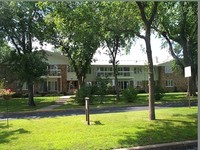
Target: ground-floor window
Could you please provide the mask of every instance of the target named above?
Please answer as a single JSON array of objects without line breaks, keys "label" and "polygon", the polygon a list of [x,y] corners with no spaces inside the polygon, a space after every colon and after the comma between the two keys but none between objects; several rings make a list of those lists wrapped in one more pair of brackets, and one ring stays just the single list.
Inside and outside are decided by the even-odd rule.
[{"label": "ground-floor window", "polygon": [[129,82],[127,81],[119,81],[118,83],[121,90],[123,89],[127,89],[129,86]]},{"label": "ground-floor window", "polygon": [[166,80],[166,84],[165,82],[166,87],[173,87],[174,85],[173,80],[169,79],[171,80]]},{"label": "ground-floor window", "polygon": [[58,85],[57,81],[48,81],[48,91],[57,91],[58,89]]}]

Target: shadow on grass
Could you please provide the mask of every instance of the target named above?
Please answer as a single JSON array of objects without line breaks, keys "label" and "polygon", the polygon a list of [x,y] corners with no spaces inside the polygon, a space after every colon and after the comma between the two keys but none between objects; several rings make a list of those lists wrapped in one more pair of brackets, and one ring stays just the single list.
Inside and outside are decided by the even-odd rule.
[{"label": "shadow on grass", "polygon": [[191,114],[193,115],[184,116],[189,119],[190,118],[194,119],[194,121],[188,120],[190,121],[184,121],[176,119],[177,118],[171,120],[163,119],[158,119],[154,121],[150,121],[146,127],[142,126],[143,125],[137,127],[138,131],[139,132],[131,133],[124,133],[124,134],[123,138],[118,141],[121,146],[121,147],[140,146],[155,144],[165,143],[172,142],[190,140],[196,140],[197,138],[197,114]]},{"label": "shadow on grass", "polygon": [[[0,122],[0,131],[1,129],[0,134],[0,144],[4,143],[8,143],[12,140],[18,139],[17,138],[19,134],[29,134],[30,132],[22,128],[16,129],[17,130],[12,130],[11,126],[12,127],[11,125],[10,128],[7,128],[7,127],[6,123],[4,123]],[[2,130],[3,129],[5,130]]]},{"label": "shadow on grass", "polygon": [[105,125],[103,124],[99,121],[94,121],[95,124],[93,125]]}]

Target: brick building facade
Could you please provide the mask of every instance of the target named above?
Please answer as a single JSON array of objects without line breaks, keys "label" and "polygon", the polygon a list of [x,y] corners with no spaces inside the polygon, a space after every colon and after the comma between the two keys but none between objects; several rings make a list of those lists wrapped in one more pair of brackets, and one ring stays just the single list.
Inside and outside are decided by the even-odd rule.
[{"label": "brick building facade", "polygon": [[[47,66],[48,74],[40,78],[42,79],[34,83],[34,93],[73,93],[78,87],[77,83],[78,83],[74,70],[70,67],[69,62],[66,56],[61,55],[57,53],[46,51],[47,53],[49,66]],[[148,92],[148,73],[146,63],[148,62],[144,61],[125,60],[123,61],[119,61],[118,70],[119,75],[118,76],[120,88],[122,90],[131,87],[139,88],[140,90]],[[187,91],[187,79],[183,75],[176,73],[172,70],[173,61],[168,61],[164,63],[154,63],[154,75],[155,83],[160,85],[164,88],[166,92],[183,91]],[[85,81],[90,84],[95,83],[97,77],[106,78],[107,76],[110,80],[111,85],[114,79],[112,69],[112,65],[108,63],[109,62],[104,60],[104,63],[100,62],[96,61],[97,62],[91,64],[90,70],[86,76]],[[15,92],[21,91],[18,85],[17,81],[13,82],[9,81],[6,87],[12,88]],[[25,82],[22,88],[23,93],[27,91],[27,86]],[[5,66],[0,68],[0,73],[3,74],[5,73]]]}]

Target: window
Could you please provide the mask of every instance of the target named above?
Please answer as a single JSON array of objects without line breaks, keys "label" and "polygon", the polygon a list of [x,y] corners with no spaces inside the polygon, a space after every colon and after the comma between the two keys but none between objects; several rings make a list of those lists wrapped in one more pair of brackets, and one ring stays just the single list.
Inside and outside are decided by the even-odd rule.
[{"label": "window", "polygon": [[118,75],[121,76],[130,76],[130,67],[119,67],[118,70]]},{"label": "window", "polygon": [[122,89],[126,89],[130,86],[129,85],[128,81],[119,81],[118,84],[121,90]]},{"label": "window", "polygon": [[48,90],[51,91],[57,91],[58,89],[57,81],[49,81],[48,84]]},{"label": "window", "polygon": [[165,73],[167,74],[168,73],[172,73],[172,67],[170,66],[165,66]]},{"label": "window", "polygon": [[142,68],[138,67],[134,68],[134,73],[137,74],[141,74],[142,72]]},{"label": "window", "polygon": [[174,85],[173,80],[166,80],[166,87],[173,87]]},{"label": "window", "polygon": [[27,82],[25,82],[22,87],[23,90],[28,90],[28,86]]},{"label": "window", "polygon": [[99,77],[109,77],[113,76],[113,74],[112,67],[98,67],[97,70],[96,75]]}]

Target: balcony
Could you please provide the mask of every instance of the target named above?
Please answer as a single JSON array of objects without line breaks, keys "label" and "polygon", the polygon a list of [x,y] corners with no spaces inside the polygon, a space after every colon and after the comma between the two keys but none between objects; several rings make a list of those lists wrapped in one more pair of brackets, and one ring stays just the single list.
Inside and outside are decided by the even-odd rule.
[{"label": "balcony", "polygon": [[47,75],[50,76],[61,76],[61,69],[48,69]]},{"label": "balcony", "polygon": [[[101,77],[114,77],[113,71],[97,71],[96,74],[96,76]],[[118,71],[118,77],[130,77],[134,75],[134,72],[132,71]]]}]

